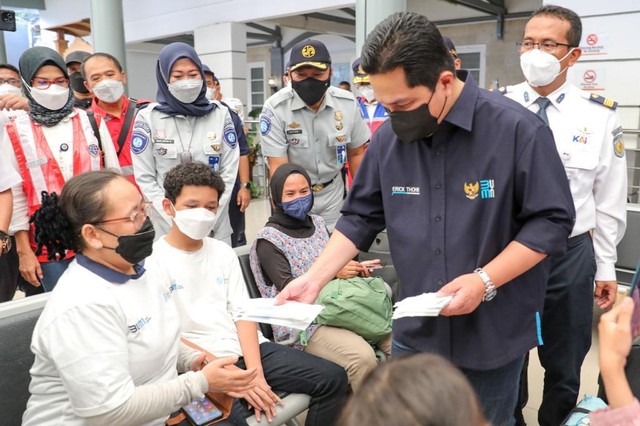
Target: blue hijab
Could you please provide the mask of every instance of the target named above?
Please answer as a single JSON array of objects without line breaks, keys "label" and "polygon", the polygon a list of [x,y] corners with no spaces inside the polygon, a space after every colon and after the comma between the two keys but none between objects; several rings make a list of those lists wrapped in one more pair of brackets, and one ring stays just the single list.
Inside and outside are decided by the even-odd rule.
[{"label": "blue hijab", "polygon": [[[178,42],[165,46],[160,53],[157,63],[156,71],[156,75],[158,87],[156,99],[159,104],[155,109],[168,115],[203,116],[207,114],[217,106],[209,102],[206,96],[206,87],[204,74],[202,70],[202,63],[195,50],[187,44]],[[201,91],[197,99],[192,104],[186,104],[179,101],[171,94],[168,88],[168,81],[172,68],[176,61],[183,58],[190,59],[200,70],[203,82]]]}]

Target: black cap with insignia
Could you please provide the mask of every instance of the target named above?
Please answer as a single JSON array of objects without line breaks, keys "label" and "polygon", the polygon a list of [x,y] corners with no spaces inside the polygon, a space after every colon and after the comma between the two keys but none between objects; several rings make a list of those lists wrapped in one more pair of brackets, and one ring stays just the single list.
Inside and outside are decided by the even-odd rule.
[{"label": "black cap with insignia", "polygon": [[453,56],[455,58],[457,58],[457,51],[455,46],[453,42],[449,37],[445,36],[443,36],[443,40],[447,48]]},{"label": "black cap with insignia", "polygon": [[291,48],[290,62],[290,71],[294,71],[299,68],[306,66],[309,66],[323,70],[328,69],[331,64],[331,58],[326,46],[321,42],[316,40],[308,39],[298,43]]}]

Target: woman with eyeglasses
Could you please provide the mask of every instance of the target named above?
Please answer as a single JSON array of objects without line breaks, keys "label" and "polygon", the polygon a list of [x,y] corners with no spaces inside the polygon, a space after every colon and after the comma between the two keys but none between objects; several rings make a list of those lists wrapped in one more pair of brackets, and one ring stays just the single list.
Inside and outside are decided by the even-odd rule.
[{"label": "woman with eyeglasses", "polygon": [[[164,272],[144,269],[142,260],[151,253],[155,232],[147,215],[148,204],[134,185],[123,177],[111,171],[96,171],[82,174],[69,179],[60,196],[46,196],[37,216],[36,228],[42,242],[51,248],[70,249],[77,253],[52,294],[35,327],[31,345],[35,358],[31,371],[30,396],[22,425],[163,425],[171,413],[203,395],[208,390],[219,392],[243,392],[251,388],[257,370],[227,370],[223,367],[237,362],[237,358],[222,358],[206,363],[205,356],[180,344],[180,321],[172,295],[172,282]],[[42,223],[40,215],[50,219]],[[186,373],[178,377],[178,371]]]},{"label": "woman with eyeglasses", "polygon": [[106,126],[102,122],[100,132],[102,148],[98,143],[85,112],[73,107],[73,95],[69,88],[69,78],[64,61],[58,53],[47,47],[34,47],[25,51],[20,58],[19,64],[24,94],[28,98],[29,108],[28,115],[22,115],[6,125],[0,147],[0,155],[5,156],[20,173],[23,183],[13,188],[14,206],[9,234],[14,235],[19,259],[19,268],[22,279],[27,282],[20,285],[27,295],[52,290],[58,279],[73,257],[73,252],[58,253],[36,252],[36,243],[29,219],[41,204],[41,195],[43,191],[60,194],[65,182],[74,176],[84,172],[98,170],[103,167],[119,169],[117,155]]}]

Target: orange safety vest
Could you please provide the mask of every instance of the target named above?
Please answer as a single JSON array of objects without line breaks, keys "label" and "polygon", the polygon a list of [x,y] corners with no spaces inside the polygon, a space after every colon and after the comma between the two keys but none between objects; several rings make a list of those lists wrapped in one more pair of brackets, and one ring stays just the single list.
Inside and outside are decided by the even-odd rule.
[{"label": "orange safety vest", "polygon": [[[13,147],[22,180],[22,187],[27,199],[28,207],[28,213],[31,217],[41,204],[41,191],[60,194],[65,183],[64,177],[56,160],[53,155],[40,125],[37,125],[30,119],[31,129],[33,133],[35,152],[26,153],[15,121],[8,123],[6,127],[7,133]],[[73,176],[93,170],[101,170],[101,154],[96,144],[88,145],[80,122],[80,118],[77,114],[72,118],[73,132]],[[33,223],[30,227],[30,243],[34,253],[37,246],[34,239]],[[46,249],[43,247],[43,253],[37,258],[41,262],[47,262]],[[68,252],[66,257],[70,257],[73,253]]]}]

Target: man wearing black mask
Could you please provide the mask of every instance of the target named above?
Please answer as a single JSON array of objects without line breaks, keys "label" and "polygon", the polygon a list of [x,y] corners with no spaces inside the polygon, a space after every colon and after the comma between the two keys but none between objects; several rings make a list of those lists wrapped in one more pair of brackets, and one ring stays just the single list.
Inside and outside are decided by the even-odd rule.
[{"label": "man wearing black mask", "polygon": [[332,72],[330,55],[325,45],[319,41],[308,39],[295,44],[291,50],[289,74],[291,79],[291,87],[285,87],[267,100],[260,116],[262,152],[267,157],[271,175],[282,164],[291,162],[304,166],[311,178],[314,195],[314,205],[311,212],[323,217],[330,232],[336,223],[344,198],[344,183],[341,176],[341,170],[347,162],[354,176],[364,155],[364,145],[369,139],[370,132],[360,115],[358,103],[351,93],[330,86]]},{"label": "man wearing black mask", "polygon": [[342,210],[342,214],[327,245],[308,272],[286,285],[278,300],[315,301],[319,289],[361,250],[368,250],[378,233],[386,227],[400,286],[399,300],[428,293],[452,297],[436,317],[425,309],[424,314],[394,319],[392,357],[431,351],[443,355],[461,369],[476,391],[488,421],[495,426],[512,426],[521,369],[525,353],[543,341],[539,333],[550,256],[563,255],[576,216],[568,182],[550,130],[537,116],[514,102],[479,88],[467,71],[455,71],[453,58],[435,25],[421,14],[403,12],[389,16],[370,33],[362,49],[361,66],[369,76],[377,99],[390,113],[390,118],[375,132]]},{"label": "man wearing black mask", "polygon": [[69,83],[74,95],[74,106],[86,110],[91,106],[93,95],[85,86],[85,80],[80,71],[83,60],[91,54],[85,51],[74,51],[67,54],[65,61],[69,77]]}]

